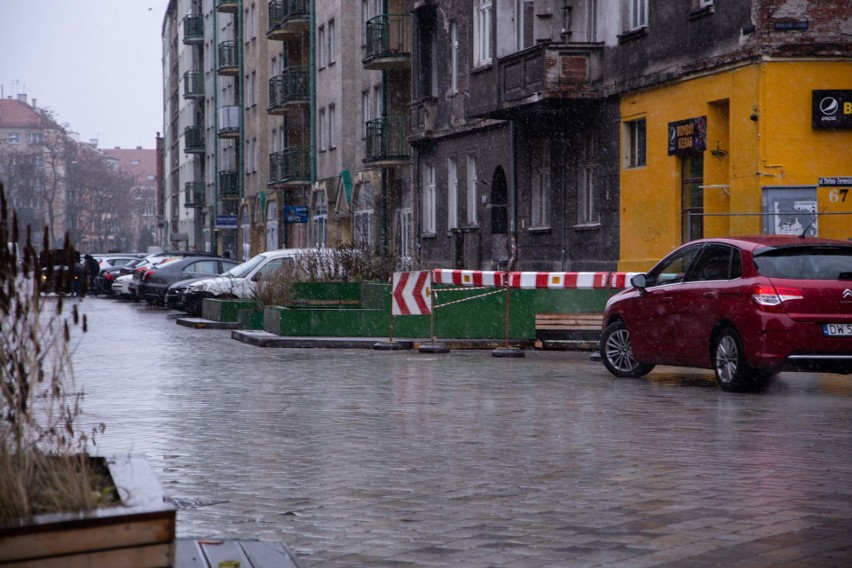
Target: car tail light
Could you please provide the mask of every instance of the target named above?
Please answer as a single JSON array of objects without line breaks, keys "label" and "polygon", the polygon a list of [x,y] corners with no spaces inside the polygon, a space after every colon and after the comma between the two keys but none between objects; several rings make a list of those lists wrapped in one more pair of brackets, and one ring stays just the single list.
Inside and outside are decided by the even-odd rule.
[{"label": "car tail light", "polygon": [[104,273],[103,278],[107,281],[112,281],[115,279],[115,275],[110,273]]},{"label": "car tail light", "polygon": [[154,270],[150,269],[149,269],[142,274],[142,280],[147,282],[155,272]]},{"label": "car tail light", "polygon": [[784,302],[803,299],[802,290],[790,287],[777,287],[770,285],[756,285],[751,290],[751,296],[754,301],[766,311],[775,312],[784,312],[783,306]]}]

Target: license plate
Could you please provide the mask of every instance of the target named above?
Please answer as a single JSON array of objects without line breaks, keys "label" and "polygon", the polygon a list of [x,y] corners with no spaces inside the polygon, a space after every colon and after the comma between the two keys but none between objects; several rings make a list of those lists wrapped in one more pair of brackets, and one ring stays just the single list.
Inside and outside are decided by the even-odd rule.
[{"label": "license plate", "polygon": [[852,337],[852,324],[845,323],[847,324],[823,324],[824,334],[827,337]]}]

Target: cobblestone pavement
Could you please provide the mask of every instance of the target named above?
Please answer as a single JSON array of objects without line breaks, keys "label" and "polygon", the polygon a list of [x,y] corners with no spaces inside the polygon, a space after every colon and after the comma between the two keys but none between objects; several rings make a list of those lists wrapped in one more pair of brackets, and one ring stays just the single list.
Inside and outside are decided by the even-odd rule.
[{"label": "cobblestone pavement", "polygon": [[581,353],[531,352],[523,359],[497,359],[486,351],[428,355],[410,352],[260,349],[232,340],[228,331],[190,329],[175,325],[176,313],[102,299],[84,300],[91,330],[77,347],[75,371],[87,394],[83,406],[88,421],[108,424],[98,444],[102,453],[145,453],[169,495],[179,504],[178,536],[249,538],[283,541],[293,549],[304,568],[383,567],[710,567],[820,567],[852,565],[852,376],[782,374],[764,393],[739,395],[719,391],[709,373],[662,367],[645,380],[617,380]]}]

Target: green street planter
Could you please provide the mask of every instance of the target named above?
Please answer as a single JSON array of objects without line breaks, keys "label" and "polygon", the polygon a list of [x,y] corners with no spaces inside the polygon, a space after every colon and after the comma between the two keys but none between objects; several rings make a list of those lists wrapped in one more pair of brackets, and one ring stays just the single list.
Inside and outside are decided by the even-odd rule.
[{"label": "green street planter", "polygon": [[169,502],[146,460],[141,457],[130,456],[105,459],[97,458],[105,461],[121,501],[120,505],[95,509],[88,512],[45,514],[10,522],[0,525],[0,565],[23,566],[37,566],[47,568],[73,566],[120,566],[130,568],[154,566],[174,566],[176,508]]}]

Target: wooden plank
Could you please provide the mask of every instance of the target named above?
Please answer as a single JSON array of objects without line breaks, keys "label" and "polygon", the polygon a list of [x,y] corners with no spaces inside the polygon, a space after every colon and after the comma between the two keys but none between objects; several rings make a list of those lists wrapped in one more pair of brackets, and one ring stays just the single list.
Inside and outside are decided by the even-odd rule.
[{"label": "wooden plank", "polygon": [[294,556],[287,546],[282,543],[276,542],[265,542],[248,540],[240,543],[244,551],[251,561],[251,566],[255,568],[300,568]]},{"label": "wooden plank", "polygon": [[174,566],[174,543],[167,543],[115,550],[101,551],[90,553],[22,561],[3,564],[4,568],[124,568],[130,567],[137,568],[162,568]]},{"label": "wooden plank", "polygon": [[30,534],[20,534],[0,538],[0,561],[21,560],[57,555],[74,554],[89,550],[105,550],[150,544],[171,542],[174,537],[174,519],[155,519],[133,520],[106,525],[82,527],[64,526]]},{"label": "wooden plank", "polygon": [[175,541],[176,546],[175,553],[175,559],[174,568],[208,568],[201,547],[196,539],[188,538],[180,538]]},{"label": "wooden plank", "polygon": [[231,540],[224,541],[218,541],[214,544],[210,541],[201,541],[201,547],[208,565],[214,568],[218,568],[222,562],[227,567],[229,562],[240,561],[239,568],[256,568],[249,563],[249,559],[241,548],[239,541]]},{"label": "wooden plank", "polygon": [[535,330],[570,331],[600,331],[602,326],[603,314],[536,314],[535,319]]}]

